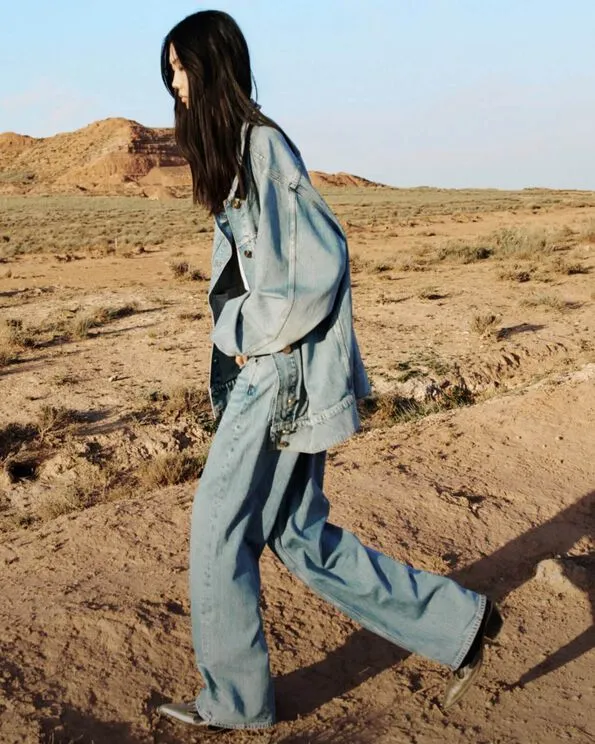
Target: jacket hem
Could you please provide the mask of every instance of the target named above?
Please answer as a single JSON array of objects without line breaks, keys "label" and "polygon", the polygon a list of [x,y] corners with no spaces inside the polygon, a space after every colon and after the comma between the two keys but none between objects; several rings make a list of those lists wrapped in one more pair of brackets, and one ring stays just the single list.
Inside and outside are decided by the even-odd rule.
[{"label": "jacket hem", "polygon": [[349,395],[344,401],[313,418],[300,423],[295,431],[282,435],[282,443],[277,439],[275,448],[311,454],[327,450],[342,443],[347,440],[359,430],[360,425],[356,402],[353,395]]}]

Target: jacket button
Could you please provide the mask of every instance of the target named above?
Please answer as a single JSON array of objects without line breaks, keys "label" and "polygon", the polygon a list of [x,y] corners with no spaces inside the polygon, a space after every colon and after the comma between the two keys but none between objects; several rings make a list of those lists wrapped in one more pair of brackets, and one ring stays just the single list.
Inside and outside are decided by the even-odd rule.
[{"label": "jacket button", "polygon": [[288,442],[284,440],[278,443],[278,447],[281,448],[285,448],[289,446],[289,442]]},{"label": "jacket button", "polygon": [[251,250],[246,250],[245,249],[244,254],[247,258],[252,258],[253,254]]},{"label": "jacket button", "polygon": [[237,197],[232,200],[232,207],[235,209],[239,209],[241,205],[241,200]]}]

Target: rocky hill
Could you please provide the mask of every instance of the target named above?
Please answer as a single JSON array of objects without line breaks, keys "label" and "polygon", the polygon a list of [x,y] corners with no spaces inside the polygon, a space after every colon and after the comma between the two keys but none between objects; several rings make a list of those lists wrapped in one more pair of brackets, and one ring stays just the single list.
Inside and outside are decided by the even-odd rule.
[{"label": "rocky hill", "polygon": [[93,123],[82,129],[45,138],[34,138],[13,133],[0,134],[0,193],[62,193],[123,194],[153,196],[174,195],[188,183],[187,167],[177,151],[172,130],[148,128],[136,122],[121,118],[112,118]]},{"label": "rocky hill", "polygon": [[[35,138],[11,132],[0,134],[0,194],[28,194],[35,195],[53,193],[80,194],[137,195],[155,198],[186,196],[190,193],[190,174],[187,165],[177,150],[172,129],[145,127],[137,122],[121,118],[111,118],[95,122],[81,129],[45,138]],[[379,186],[365,179],[347,174],[331,174],[312,172],[312,179],[317,186],[328,187],[359,186],[357,187]]]}]

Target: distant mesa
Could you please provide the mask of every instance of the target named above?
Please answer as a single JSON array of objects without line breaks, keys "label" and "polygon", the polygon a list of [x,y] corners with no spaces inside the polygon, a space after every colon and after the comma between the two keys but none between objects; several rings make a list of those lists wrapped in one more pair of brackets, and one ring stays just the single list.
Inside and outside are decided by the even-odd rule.
[{"label": "distant mesa", "polygon": [[[54,194],[125,195],[162,199],[190,196],[191,190],[190,170],[177,149],[172,128],[151,128],[124,118],[110,118],[94,122],[81,129],[45,138],[36,138],[12,132],[0,133],[0,194],[22,194],[31,195]],[[385,188],[362,177],[345,173],[329,174],[315,171],[310,174],[313,182],[319,188],[369,187]]]},{"label": "distant mesa", "polygon": [[314,171],[310,171],[310,176],[313,184],[318,188],[344,188],[348,187],[363,188],[391,188],[383,184],[378,183],[356,175],[341,172],[334,174],[329,174],[324,172]]}]

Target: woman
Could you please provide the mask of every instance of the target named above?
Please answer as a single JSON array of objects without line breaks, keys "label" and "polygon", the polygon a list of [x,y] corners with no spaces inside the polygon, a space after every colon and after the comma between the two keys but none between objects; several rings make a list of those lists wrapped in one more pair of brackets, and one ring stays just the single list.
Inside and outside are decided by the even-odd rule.
[{"label": "woman", "polygon": [[173,28],[162,43],[162,73],[166,87],[174,97],[176,141],[191,167],[194,201],[211,210],[215,226],[209,299],[214,323],[210,389],[213,408],[220,421],[193,506],[190,551],[190,580],[193,641],[204,686],[196,701],[160,706],[160,713],[213,732],[228,729],[269,727],[275,720],[273,688],[259,608],[259,559],[266,545],[295,575],[363,626],[402,647],[457,669],[447,691],[446,707],[461,698],[479,669],[485,637],[494,637],[502,621],[496,609],[485,597],[464,589],[447,578],[412,569],[362,545],[355,536],[327,522],[329,506],[322,489],[326,449],[347,439],[359,428],[356,400],[370,393],[353,329],[347,240],[333,213],[311,183],[296,145],[251,101],[252,77],[247,43],[233,19],[223,12],[205,11],[189,16]]}]

